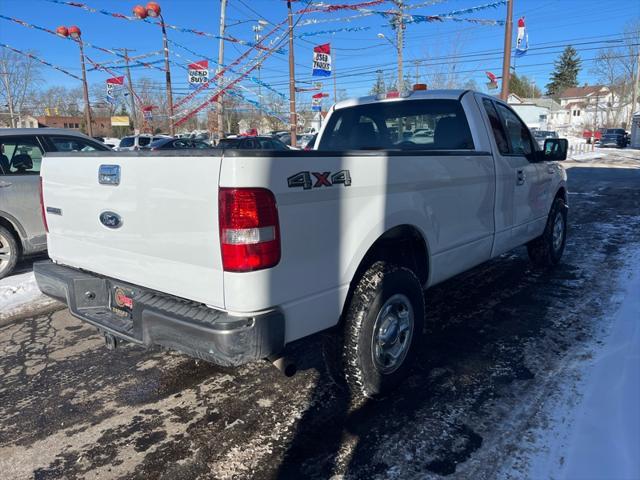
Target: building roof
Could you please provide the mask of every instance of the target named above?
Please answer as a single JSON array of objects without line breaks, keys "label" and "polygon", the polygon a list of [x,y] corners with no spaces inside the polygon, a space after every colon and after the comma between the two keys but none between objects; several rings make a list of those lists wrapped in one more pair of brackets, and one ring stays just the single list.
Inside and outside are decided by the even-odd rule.
[{"label": "building roof", "polygon": [[594,86],[573,87],[565,89],[560,95],[560,98],[580,98],[589,96],[599,92],[603,89],[606,89],[606,86],[602,85],[592,85]]}]

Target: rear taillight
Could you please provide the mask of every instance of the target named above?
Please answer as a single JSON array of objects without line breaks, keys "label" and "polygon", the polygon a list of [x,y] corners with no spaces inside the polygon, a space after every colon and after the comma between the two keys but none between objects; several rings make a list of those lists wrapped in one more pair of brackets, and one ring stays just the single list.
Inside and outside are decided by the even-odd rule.
[{"label": "rear taillight", "polygon": [[281,254],[279,224],[277,208],[275,198],[272,192],[266,189],[258,188],[221,188],[219,192],[219,217],[222,260],[224,270],[234,272],[246,272],[273,267],[278,264]]},{"label": "rear taillight", "polygon": [[46,233],[50,233],[49,232],[46,216],[44,200],[43,195],[43,181],[42,177],[40,177],[39,186],[39,193],[41,210],[41,214],[45,229]]}]

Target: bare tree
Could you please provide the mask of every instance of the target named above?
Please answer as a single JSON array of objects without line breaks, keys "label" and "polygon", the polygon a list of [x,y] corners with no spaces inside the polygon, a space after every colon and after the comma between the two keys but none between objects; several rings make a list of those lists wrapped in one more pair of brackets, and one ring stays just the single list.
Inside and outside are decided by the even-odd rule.
[{"label": "bare tree", "polygon": [[640,21],[635,20],[628,23],[624,30],[624,44],[619,47],[603,49],[599,52],[592,72],[597,76],[598,80],[609,88],[612,94],[610,99],[604,107],[605,126],[609,127],[630,126],[633,104],[633,86],[635,79],[635,73],[638,66],[638,56],[640,52]]},{"label": "bare tree", "polygon": [[7,109],[10,125],[15,128],[17,121],[23,113],[27,113],[25,108],[30,100],[33,93],[42,80],[41,71],[42,69],[40,64],[31,58],[18,54],[7,49],[3,49],[0,53],[0,77],[3,88],[0,91],[0,109]]},{"label": "bare tree", "polygon": [[430,89],[446,89],[459,88],[467,82],[468,78],[460,74],[460,56],[464,48],[464,37],[459,33],[453,41],[447,42],[447,46],[443,48],[441,43],[434,44],[434,46],[426,49],[424,56],[426,60],[414,64],[417,72],[415,76],[419,79],[425,78],[427,84]]}]

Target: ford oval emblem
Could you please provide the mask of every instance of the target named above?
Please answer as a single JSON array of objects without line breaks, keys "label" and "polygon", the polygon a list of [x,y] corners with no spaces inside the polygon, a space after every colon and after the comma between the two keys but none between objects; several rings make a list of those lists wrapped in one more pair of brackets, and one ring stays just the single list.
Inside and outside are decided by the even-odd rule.
[{"label": "ford oval emblem", "polygon": [[116,212],[107,211],[100,214],[100,222],[105,226],[112,229],[116,229],[122,227],[122,219]]}]

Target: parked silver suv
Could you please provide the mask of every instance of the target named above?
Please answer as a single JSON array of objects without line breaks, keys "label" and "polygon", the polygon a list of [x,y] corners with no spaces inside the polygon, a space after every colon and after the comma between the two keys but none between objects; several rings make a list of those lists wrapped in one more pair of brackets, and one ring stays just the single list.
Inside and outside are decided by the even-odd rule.
[{"label": "parked silver suv", "polygon": [[46,250],[46,236],[40,210],[39,197],[39,175],[42,158],[45,152],[58,152],[111,150],[106,146],[76,131],[64,129],[36,128],[32,129],[0,129],[0,279],[10,274],[20,257],[35,254]]}]

